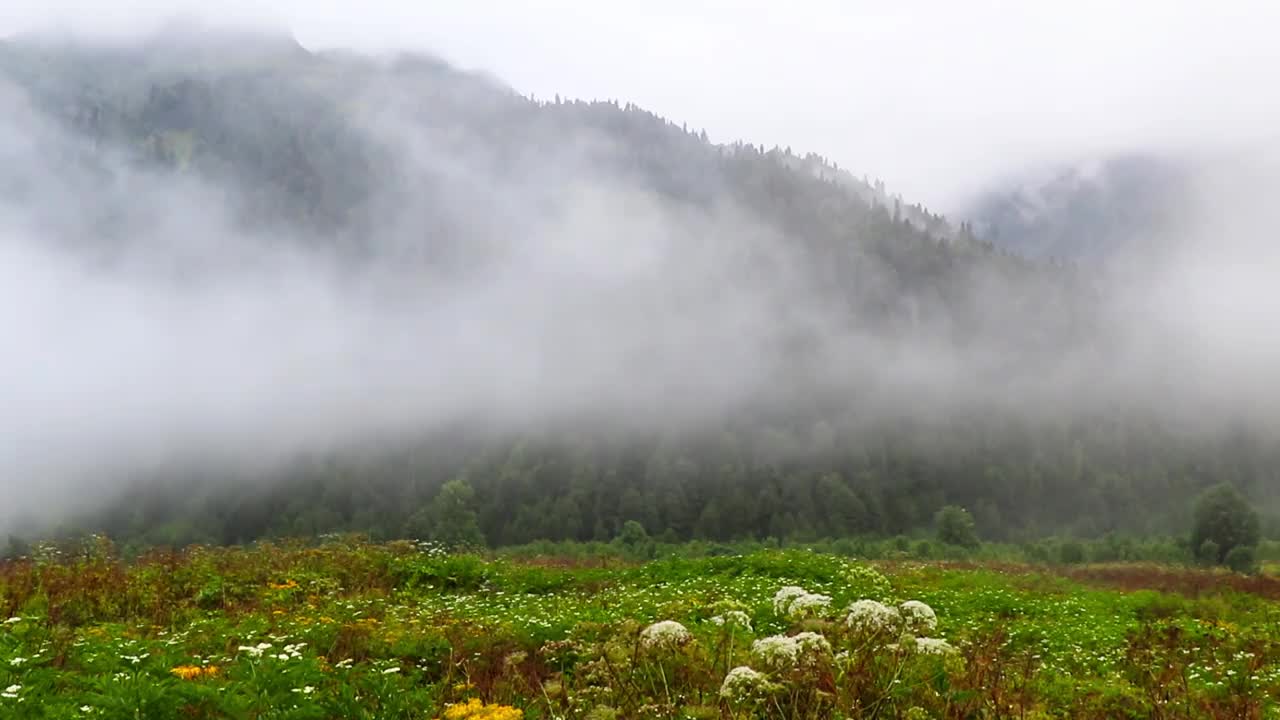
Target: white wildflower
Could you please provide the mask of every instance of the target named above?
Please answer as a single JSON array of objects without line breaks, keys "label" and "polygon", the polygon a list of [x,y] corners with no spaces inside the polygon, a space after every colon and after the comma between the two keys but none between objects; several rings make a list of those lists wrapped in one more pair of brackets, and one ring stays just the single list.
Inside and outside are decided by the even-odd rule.
[{"label": "white wildflower", "polygon": [[830,596],[814,593],[810,593],[799,586],[784,586],[775,595],[773,599],[773,608],[778,615],[794,620],[822,614],[829,606],[831,600]]},{"label": "white wildflower", "polygon": [[741,666],[731,669],[724,679],[719,693],[721,697],[731,701],[741,701],[768,691],[771,685],[766,675],[747,666]]},{"label": "white wildflower", "polygon": [[750,617],[744,611],[738,610],[729,610],[722,614],[711,618],[712,623],[719,626],[736,626],[748,630],[752,630],[752,625]]},{"label": "white wildflower", "polygon": [[936,614],[930,606],[917,600],[909,600],[900,605],[901,614],[908,628],[917,633],[926,633],[934,631],[937,626],[937,619]]},{"label": "white wildflower", "polygon": [[864,596],[871,597],[888,597],[892,591],[892,587],[887,578],[881,573],[873,568],[863,565],[854,564],[850,566],[847,578],[850,588],[857,591]]},{"label": "white wildflower", "polygon": [[806,590],[798,586],[783,586],[775,595],[773,599],[773,606],[775,613],[781,616],[786,616],[793,601],[797,598],[809,594]]},{"label": "white wildflower", "polygon": [[273,647],[271,643],[261,643],[255,646],[239,646],[238,651],[246,653],[252,657],[260,657],[263,655],[264,651]]},{"label": "white wildflower", "polygon": [[292,689],[292,692],[307,695],[311,694],[315,691],[315,687],[310,685],[300,688],[296,688]]},{"label": "white wildflower", "polygon": [[27,659],[22,657],[15,657],[10,660],[11,666],[17,667],[22,665],[23,663],[27,662]]},{"label": "white wildflower", "polygon": [[917,652],[925,654],[936,654],[941,655],[955,653],[956,649],[945,640],[943,639],[921,637],[916,639],[916,648]]},{"label": "white wildflower", "polygon": [[829,608],[831,600],[830,596],[812,593],[807,593],[794,599],[788,608],[787,616],[793,619],[799,619],[821,615]]},{"label": "white wildflower", "polygon": [[675,621],[668,620],[655,623],[645,628],[640,634],[640,645],[646,648],[668,648],[677,647],[685,644],[691,640],[692,636],[685,626]]},{"label": "white wildflower", "polygon": [[397,666],[394,666],[381,671],[381,674],[386,675],[400,673],[401,668]]},{"label": "white wildflower", "polygon": [[877,601],[868,599],[863,599],[855,602],[849,607],[846,622],[851,628],[864,632],[877,633],[893,629],[901,619],[898,610]]},{"label": "white wildflower", "polygon": [[9,685],[0,696],[7,698],[16,698],[22,686],[17,684]]},{"label": "white wildflower", "polygon": [[764,666],[776,669],[786,669],[817,664],[823,657],[831,654],[831,647],[825,638],[813,632],[803,632],[794,636],[776,635],[756,640],[752,646],[752,653]]}]

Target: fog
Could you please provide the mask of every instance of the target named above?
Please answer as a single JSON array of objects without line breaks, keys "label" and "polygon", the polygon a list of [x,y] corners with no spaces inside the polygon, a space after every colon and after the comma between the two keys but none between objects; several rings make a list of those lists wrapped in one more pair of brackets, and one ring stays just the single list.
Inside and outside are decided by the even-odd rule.
[{"label": "fog", "polygon": [[[956,344],[940,326],[880,334],[854,324],[820,292],[786,234],[714,186],[705,205],[680,204],[600,161],[617,139],[583,131],[528,167],[496,169],[479,131],[441,148],[415,130],[417,103],[407,84],[342,84],[357,137],[395,157],[396,184],[369,186],[375,221],[355,254],[317,243],[301,228],[244,222],[245,190],[224,178],[161,171],[131,161],[126,148],[95,147],[35,106],[22,87],[0,85],[0,180],[0,478],[10,514],[43,513],[91,503],[132,479],[176,461],[260,473],[299,454],[381,443],[461,421],[495,434],[561,424],[694,428],[760,402],[785,402],[792,382],[847,398],[853,414],[1001,411],[1022,419],[1117,411],[1149,413],[1196,432],[1242,417],[1268,430],[1280,417],[1280,337],[1271,328],[1280,300],[1270,283],[1280,262],[1272,194],[1280,184],[1280,165],[1264,135],[1280,116],[1280,99],[1255,80],[1273,52],[1249,35],[1264,24],[1248,21],[1212,63],[1176,44],[1191,32],[1191,15],[1170,9],[1160,32],[1140,34],[1138,14],[1109,17],[1091,53],[1057,45],[1056,22],[1083,32],[1098,14],[1033,17],[1008,8],[1007,29],[1035,25],[1039,33],[1002,32],[996,45],[966,39],[1004,14],[989,6],[957,19],[947,5],[916,7],[917,15],[844,15],[824,2],[778,24],[741,8],[730,21],[713,3],[693,3],[686,18],[660,2],[637,28],[564,4],[533,17],[495,6],[443,6],[436,15],[384,3],[361,15],[334,5],[283,6],[269,22],[294,26],[304,44],[382,50],[415,45],[496,74],[523,93],[621,97],[714,132],[713,139],[789,144],[893,180],[909,201],[958,199],[1018,168],[1091,156],[1118,148],[1166,151],[1185,162],[1194,183],[1179,226],[1093,278],[1099,296],[1081,336],[1029,342],[1035,319],[1016,309],[998,274],[969,277],[979,308],[1017,324],[1003,332]],[[67,10],[0,10],[0,29],[61,22],[88,44],[134,44],[163,9],[127,3],[93,34]],[[780,349],[794,333],[818,340],[801,369]],[[765,72],[750,49],[768,42],[783,56]],[[260,18],[232,3],[227,16],[246,25]],[[440,226],[460,233],[463,244],[435,243]],[[819,67],[853,67],[846,84]],[[1035,60],[1010,69],[1006,57],[1024,55]],[[902,30],[885,38],[876,22]],[[423,215],[427,195],[440,216]]]},{"label": "fog", "polygon": [[898,2],[807,0],[782,6],[760,0],[624,0],[602,4],[557,0],[532,5],[516,0],[372,0],[368,2],[281,0],[272,3],[226,0],[212,14],[198,0],[49,0],[5,3],[0,9],[0,35],[53,26],[99,37],[125,37],[149,31],[181,11],[214,19],[221,25],[288,27],[308,48],[343,47],[379,52],[395,49],[428,50],[462,66],[491,72],[527,94],[625,100],[707,130],[717,142],[747,141],[819,152],[856,171],[880,177],[906,196],[945,211],[989,179],[1042,163],[1080,160],[1122,150],[1242,145],[1273,137],[1280,99],[1269,85],[1280,54],[1270,31],[1280,23],[1280,7],[1266,1],[1166,2],[1021,4],[989,0],[959,4],[936,0]]}]

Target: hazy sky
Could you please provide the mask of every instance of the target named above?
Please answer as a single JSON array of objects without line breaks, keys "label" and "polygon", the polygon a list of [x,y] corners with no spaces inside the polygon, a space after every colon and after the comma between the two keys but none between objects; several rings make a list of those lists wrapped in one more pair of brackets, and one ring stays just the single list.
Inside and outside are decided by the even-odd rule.
[{"label": "hazy sky", "polygon": [[[308,47],[344,46],[368,50],[399,48],[433,51],[463,66],[491,71],[525,93],[632,100],[671,118],[704,128],[718,141],[744,140],[822,153],[858,173],[881,177],[904,195],[947,211],[978,184],[1043,160],[1061,161],[1119,149],[1237,145],[1275,138],[1280,102],[1273,75],[1280,66],[1280,45],[1272,37],[1280,22],[1280,2],[994,2],[819,0],[643,0],[541,0],[366,0],[362,2],[331,0],[224,0],[216,5],[219,22],[262,22],[290,28]],[[54,25],[94,33],[135,32],[180,12],[200,13],[206,3],[189,0],[13,0],[0,5],[0,31],[5,34]]]}]

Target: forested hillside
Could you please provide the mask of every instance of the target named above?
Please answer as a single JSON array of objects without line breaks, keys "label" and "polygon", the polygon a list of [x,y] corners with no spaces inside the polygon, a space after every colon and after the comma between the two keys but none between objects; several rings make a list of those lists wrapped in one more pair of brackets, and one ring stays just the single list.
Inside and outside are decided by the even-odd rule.
[{"label": "forested hillside", "polygon": [[[620,101],[532,98],[429,57],[381,59],[311,51],[275,36],[188,36],[176,31],[137,45],[95,46],[30,37],[0,43],[0,97],[7,106],[0,180],[25,227],[85,268],[158,267],[166,282],[199,286],[259,261],[257,247],[313,260],[386,312],[360,318],[373,339],[350,358],[357,375],[313,376],[294,361],[272,368],[279,382],[305,384],[308,401],[337,394],[325,432],[291,442],[261,465],[241,461],[263,452],[255,443],[209,450],[183,436],[131,439],[150,453],[145,463],[103,466],[103,506],[61,520],[63,530],[93,529],[143,543],[242,542],[261,537],[361,529],[380,537],[431,536],[460,518],[489,544],[613,538],[628,519],[677,538],[815,537],[912,533],[950,503],[970,508],[984,538],[1017,539],[1052,533],[1158,532],[1184,529],[1192,497],[1209,484],[1232,482],[1265,506],[1275,485],[1280,449],[1256,426],[1191,407],[1196,423],[1116,389],[1151,378],[1110,362],[1123,328],[1104,310],[1109,292],[1085,271],[1004,252],[971,231],[815,155],[742,143],[716,144],[704,132]],[[265,418],[252,436],[281,433],[314,412],[299,402],[295,415]],[[247,366],[273,354],[271,345],[225,348]],[[26,508],[12,532],[38,535],[47,517]],[[194,369],[190,383],[216,382]],[[200,224],[212,204],[219,220]]]}]

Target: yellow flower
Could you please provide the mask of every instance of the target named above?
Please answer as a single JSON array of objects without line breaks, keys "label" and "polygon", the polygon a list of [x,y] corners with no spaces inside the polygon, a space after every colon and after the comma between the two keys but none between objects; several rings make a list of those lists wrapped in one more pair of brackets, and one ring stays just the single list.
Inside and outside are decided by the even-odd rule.
[{"label": "yellow flower", "polygon": [[491,704],[487,705],[480,700],[474,698],[464,703],[451,704],[447,706],[443,716],[444,720],[522,720],[523,716],[522,710],[509,706],[497,704]]},{"label": "yellow flower", "polygon": [[188,665],[182,665],[171,668],[170,672],[183,680],[193,680],[198,678],[204,672],[201,667]]},{"label": "yellow flower", "polygon": [[269,584],[272,589],[277,590],[285,590],[297,588],[298,584],[295,580],[289,579],[284,584],[271,583]]}]

